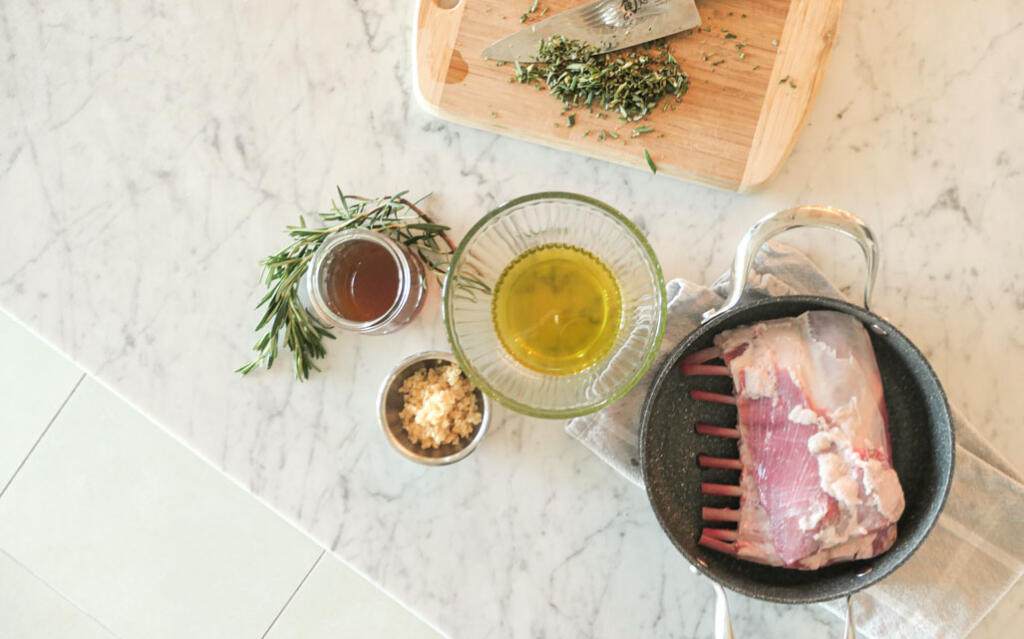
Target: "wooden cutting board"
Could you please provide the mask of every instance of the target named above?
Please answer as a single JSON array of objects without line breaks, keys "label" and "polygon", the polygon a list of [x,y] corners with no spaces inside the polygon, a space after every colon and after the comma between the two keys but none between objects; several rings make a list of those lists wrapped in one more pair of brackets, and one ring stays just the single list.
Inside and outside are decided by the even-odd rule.
[{"label": "wooden cutting board", "polygon": [[[729,190],[747,191],[771,179],[793,147],[821,83],[834,40],[842,0],[697,0],[703,23],[700,28],[669,38],[671,50],[691,79],[690,89],[674,111],[657,110],[648,117],[656,132],[630,138],[634,123],[622,125],[614,114],[602,121],[585,110],[576,110],[576,125],[567,128],[560,101],[544,91],[509,81],[513,65],[499,67],[481,57],[483,48],[533,22],[520,23],[520,15],[530,7],[532,0],[420,0],[415,51],[417,93],[423,107],[443,119],[647,170],[643,149],[648,149],[660,173]],[[546,17],[580,4],[581,0],[541,0],[540,7],[549,8]],[[597,139],[600,129],[618,132],[620,139]]]}]

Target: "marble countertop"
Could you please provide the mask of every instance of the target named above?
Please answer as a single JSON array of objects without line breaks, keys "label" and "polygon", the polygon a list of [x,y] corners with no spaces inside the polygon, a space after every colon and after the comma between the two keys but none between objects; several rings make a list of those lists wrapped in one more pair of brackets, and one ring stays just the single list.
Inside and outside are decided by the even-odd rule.
[{"label": "marble countertop", "polygon": [[[391,450],[375,423],[373,391],[396,358],[430,348],[446,348],[435,287],[417,324],[388,337],[338,336],[322,373],[303,385],[284,366],[243,379],[231,371],[248,359],[259,291],[257,260],[283,244],[282,226],[328,204],[336,186],[372,196],[400,189],[433,194],[426,206],[460,236],[484,211],[509,198],[541,189],[590,193],[626,213],[647,233],[668,275],[708,282],[724,271],[739,235],[762,214],[801,202],[845,207],[866,219],[881,239],[883,260],[874,307],[906,331],[932,362],[952,399],[1017,467],[1024,467],[1024,396],[1018,391],[1024,374],[1024,215],[1024,88],[1019,48],[1024,15],[1017,0],[845,2],[832,63],[805,131],[778,178],[754,196],[725,193],[445,123],[419,110],[410,95],[412,10],[407,0],[323,2],[5,2],[0,5],[0,304],[152,417],[404,603],[455,637],[617,636],[676,637],[711,636],[710,586],[694,577],[658,527],[644,496],[563,432],[563,425],[498,411],[482,449],[461,464],[441,469],[411,465]],[[737,633],[786,638],[839,636],[840,625],[818,606],[788,607],[732,597]],[[854,246],[820,232],[799,231],[790,237],[842,283],[857,288],[862,268]]]}]

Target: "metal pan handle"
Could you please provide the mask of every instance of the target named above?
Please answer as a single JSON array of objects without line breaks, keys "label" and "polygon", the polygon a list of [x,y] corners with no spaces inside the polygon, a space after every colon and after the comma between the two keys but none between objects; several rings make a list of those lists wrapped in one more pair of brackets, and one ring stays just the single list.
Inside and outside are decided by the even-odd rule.
[{"label": "metal pan handle", "polygon": [[739,242],[730,273],[729,293],[726,301],[720,308],[707,310],[702,317],[703,324],[737,306],[747,283],[748,275],[758,251],[771,238],[790,229],[805,227],[823,228],[833,230],[856,240],[862,248],[867,264],[867,276],[864,289],[864,308],[868,309],[876,277],[879,260],[879,250],[873,233],[861,219],[846,211],[824,206],[800,206],[772,213],[764,217],[752,226]]},{"label": "metal pan handle", "polygon": [[726,595],[724,588],[716,582],[712,581],[716,597],[714,632],[715,639],[735,639],[731,623],[731,618]]},{"label": "metal pan handle", "polygon": [[851,595],[846,595],[846,622],[844,632],[844,639],[857,639],[857,636],[855,628],[855,622],[853,614],[852,597]]},{"label": "metal pan handle", "polygon": [[[715,595],[714,634],[714,639],[736,639],[732,628],[731,619],[726,593],[723,587],[716,581],[712,578],[708,577],[713,587]],[[700,575],[697,567],[691,564],[688,569],[695,575]],[[706,569],[707,565],[702,558],[697,560]]]}]

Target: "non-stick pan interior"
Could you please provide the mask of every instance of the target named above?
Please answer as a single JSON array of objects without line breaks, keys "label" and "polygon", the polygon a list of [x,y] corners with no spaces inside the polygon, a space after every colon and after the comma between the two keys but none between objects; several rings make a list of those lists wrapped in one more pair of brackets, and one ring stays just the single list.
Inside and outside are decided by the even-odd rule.
[{"label": "non-stick pan interior", "polygon": [[[924,540],[943,507],[952,476],[954,443],[950,414],[944,393],[930,366],[918,350],[890,324],[856,306],[828,298],[793,296],[760,300],[719,317],[691,334],[665,361],[646,399],[641,434],[641,455],[647,494],[664,530],[680,551],[706,574],[728,588],[757,598],[788,603],[804,603],[841,597],[878,581],[900,566]],[[835,565],[814,571],[798,571],[750,563],[698,546],[702,506],[737,506],[737,498],[702,496],[700,481],[738,484],[738,471],[702,469],[697,464],[698,453],[737,458],[735,441],[695,433],[695,422],[734,427],[736,420],[735,407],[690,399],[691,388],[731,393],[731,380],[723,377],[684,376],[675,364],[685,355],[712,345],[712,338],[723,330],[770,319],[795,316],[812,309],[838,310],[855,316],[868,326],[882,378],[893,451],[893,462],[905,494],[906,508],[898,524],[898,539],[888,552],[869,560]]]}]

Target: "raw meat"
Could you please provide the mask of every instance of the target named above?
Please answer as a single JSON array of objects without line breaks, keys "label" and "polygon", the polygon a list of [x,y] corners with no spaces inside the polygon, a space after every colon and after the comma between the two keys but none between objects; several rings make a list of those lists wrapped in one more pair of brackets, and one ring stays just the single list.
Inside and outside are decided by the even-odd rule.
[{"label": "raw meat", "polygon": [[798,317],[775,320],[723,332],[714,340],[733,380],[737,408],[741,472],[738,531],[710,536],[733,541],[731,552],[744,559],[774,565],[810,570],[835,562],[871,557],[888,550],[896,539],[896,523],[904,509],[904,495],[891,462],[890,442],[881,380],[869,336],[857,318],[838,312],[813,310]]}]

